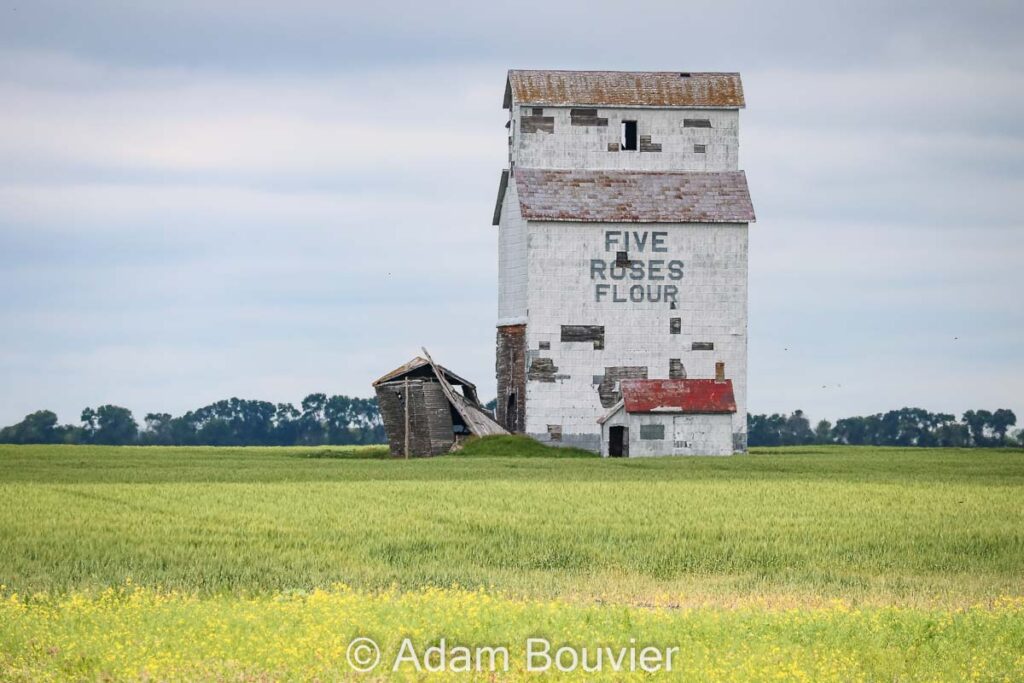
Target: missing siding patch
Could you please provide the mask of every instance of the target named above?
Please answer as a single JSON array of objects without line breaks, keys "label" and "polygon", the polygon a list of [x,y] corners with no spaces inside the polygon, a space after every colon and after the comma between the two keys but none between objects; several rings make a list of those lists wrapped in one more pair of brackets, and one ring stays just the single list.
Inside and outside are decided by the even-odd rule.
[{"label": "missing siding patch", "polygon": [[601,403],[604,408],[612,408],[621,398],[621,393],[618,389],[618,383],[625,379],[648,379],[648,368],[644,366],[611,366],[605,368],[605,373],[602,381],[598,388]]},{"label": "missing siding patch", "polygon": [[681,318],[670,318],[670,334],[681,334]]},{"label": "missing siding patch", "polygon": [[608,119],[600,117],[596,108],[572,108],[570,111],[571,126],[608,126]]},{"label": "missing siding patch", "polygon": [[538,345],[539,350],[550,350],[550,342],[548,341],[540,341]]},{"label": "missing siding patch", "polygon": [[711,128],[711,124],[710,120],[706,119],[684,119],[684,127]]},{"label": "missing siding patch", "polygon": [[548,424],[547,428],[549,439],[554,442],[562,442],[562,425],[552,425]]},{"label": "missing siding patch", "polygon": [[673,358],[669,360],[669,379],[687,379],[686,371],[681,359]]},{"label": "missing siding patch", "polygon": [[520,128],[522,133],[533,133],[540,132],[554,134],[554,117],[549,116],[547,117],[543,116],[543,108],[533,107],[531,116],[522,116],[520,120]]},{"label": "missing siding patch", "polygon": [[650,135],[641,135],[639,139],[639,152],[662,152],[662,147],[661,143],[652,143]]},{"label": "missing siding patch", "polygon": [[664,440],[665,426],[662,424],[647,424],[645,425],[640,425],[640,440]]},{"label": "missing siding patch", "polygon": [[703,144],[694,144],[694,152],[700,154],[705,154],[707,145]]},{"label": "missing siding patch", "polygon": [[561,325],[561,342],[592,342],[595,349],[604,349],[604,337],[605,331],[603,326],[573,325]]},{"label": "missing siding patch", "polygon": [[710,351],[714,350],[714,342],[693,342],[690,350],[697,351]]},{"label": "missing siding patch", "polygon": [[528,380],[544,382],[553,382],[561,377],[556,374],[558,369],[554,364],[553,359],[547,358],[534,358],[531,363],[527,375]]}]

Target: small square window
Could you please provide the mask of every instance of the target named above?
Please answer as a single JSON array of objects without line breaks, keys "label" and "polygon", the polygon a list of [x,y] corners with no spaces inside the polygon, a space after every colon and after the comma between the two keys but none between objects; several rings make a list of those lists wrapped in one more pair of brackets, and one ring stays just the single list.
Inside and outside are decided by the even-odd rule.
[{"label": "small square window", "polygon": [[705,154],[707,145],[703,144],[694,144],[694,153],[701,154]]}]

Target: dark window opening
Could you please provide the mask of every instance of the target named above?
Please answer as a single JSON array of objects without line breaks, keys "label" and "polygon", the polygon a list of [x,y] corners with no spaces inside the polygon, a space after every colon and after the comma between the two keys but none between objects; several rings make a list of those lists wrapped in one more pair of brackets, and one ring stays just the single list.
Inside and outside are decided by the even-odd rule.
[{"label": "dark window opening", "polygon": [[616,254],[615,267],[630,267],[631,264],[628,256],[628,252],[624,251],[617,251]]},{"label": "dark window opening", "polygon": [[700,154],[705,154],[706,152],[706,145],[704,144],[695,144],[694,147],[694,152]]},{"label": "dark window opening", "polygon": [[714,342],[698,342],[694,341],[691,346],[691,350],[696,351],[710,351],[714,350]]},{"label": "dark window opening", "polygon": [[550,342],[548,341],[540,341],[537,347],[541,350],[550,350]]},{"label": "dark window opening", "polygon": [[622,121],[622,132],[621,149],[624,151],[636,151],[638,147],[637,121]]},{"label": "dark window opening", "polygon": [[684,127],[712,128],[710,120],[706,119],[684,119]]},{"label": "dark window opening", "polygon": [[670,318],[670,334],[681,334],[681,318]]}]

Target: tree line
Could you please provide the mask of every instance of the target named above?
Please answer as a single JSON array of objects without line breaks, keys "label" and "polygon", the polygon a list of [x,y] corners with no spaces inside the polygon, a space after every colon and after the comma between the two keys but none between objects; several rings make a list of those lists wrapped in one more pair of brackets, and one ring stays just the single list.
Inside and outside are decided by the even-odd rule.
[{"label": "tree line", "polygon": [[[165,445],[262,446],[375,444],[387,441],[376,399],[314,393],[307,396],[296,409],[292,404],[234,398],[219,401],[176,417],[166,413],[147,413],[140,426],[129,409],[111,404],[83,410],[80,425],[59,425],[57,415],[48,409],[34,412],[15,425],[0,429],[0,443],[48,443],[130,445]],[[1011,436],[1010,429],[1016,425],[1016,417],[1011,409],[966,411],[959,420],[952,414],[930,412],[919,408],[903,408],[873,415],[843,418],[834,423],[822,419],[814,427],[801,409],[789,415],[748,414],[748,444],[752,447],[827,444],[936,447],[973,447],[1024,446],[1024,429]]]},{"label": "tree line", "polygon": [[17,424],[0,429],[0,443],[48,443],[127,445],[161,445],[264,446],[375,444],[385,442],[384,429],[375,398],[361,398],[315,393],[307,396],[298,409],[291,404],[233,398],[219,401],[176,417],[166,413],[146,413],[141,427],[129,409],[112,404],[83,410],[80,425],[60,425],[54,411],[42,410],[30,414]]},{"label": "tree line", "polygon": [[833,424],[827,420],[821,420],[812,428],[810,421],[800,409],[787,416],[779,414],[765,415],[748,414],[748,446],[779,446],[825,444],[936,447],[991,447],[1024,445],[1024,429],[1011,436],[1008,431],[1016,424],[1016,417],[1012,410],[969,410],[958,420],[953,414],[933,413],[923,409],[907,407],[882,413],[839,419]]}]

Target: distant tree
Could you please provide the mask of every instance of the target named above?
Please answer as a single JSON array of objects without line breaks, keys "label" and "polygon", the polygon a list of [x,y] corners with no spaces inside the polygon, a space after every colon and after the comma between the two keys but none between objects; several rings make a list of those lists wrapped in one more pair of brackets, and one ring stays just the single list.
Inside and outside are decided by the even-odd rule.
[{"label": "distant tree", "polygon": [[814,442],[815,435],[810,426],[810,423],[802,411],[798,409],[791,414],[786,420],[785,427],[783,434],[783,441],[785,445],[803,445],[810,444]]},{"label": "distant tree", "polygon": [[0,442],[21,444],[40,443],[58,443],[63,440],[64,430],[58,426],[58,419],[54,412],[47,410],[40,410],[25,416],[21,422],[0,430]]},{"label": "distant tree", "polygon": [[325,393],[314,393],[305,397],[301,404],[302,413],[299,419],[299,443],[307,445],[317,445],[325,442],[325,417],[324,413],[328,399]]},{"label": "distant tree", "polygon": [[989,424],[997,439],[999,445],[1005,445],[1008,437],[1006,437],[1008,429],[1016,424],[1016,417],[1013,411],[1008,409],[996,409],[989,420]]},{"label": "distant tree", "polygon": [[124,445],[134,443],[138,434],[138,426],[129,409],[113,405],[103,405],[96,409],[88,408],[83,410],[81,417],[85,439],[91,443],[110,445]]},{"label": "distant tree", "polygon": [[833,442],[832,425],[828,420],[824,420],[819,421],[815,428],[815,443],[822,444],[828,444]]},{"label": "distant tree", "polygon": [[497,406],[497,398],[493,398],[484,405],[485,408],[490,411],[493,416],[496,412]]},{"label": "distant tree", "polygon": [[146,445],[169,445],[174,443],[174,436],[172,432],[172,427],[173,417],[168,413],[148,413],[144,418],[144,429],[139,435],[139,442]]},{"label": "distant tree", "polygon": [[969,410],[964,413],[962,420],[966,425],[970,433],[973,445],[978,446],[985,446],[990,445],[990,441],[986,433],[986,428],[990,423],[992,419],[992,413],[987,410]]}]

